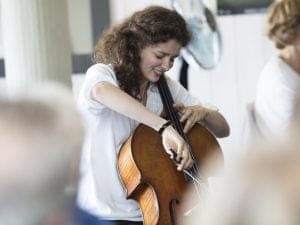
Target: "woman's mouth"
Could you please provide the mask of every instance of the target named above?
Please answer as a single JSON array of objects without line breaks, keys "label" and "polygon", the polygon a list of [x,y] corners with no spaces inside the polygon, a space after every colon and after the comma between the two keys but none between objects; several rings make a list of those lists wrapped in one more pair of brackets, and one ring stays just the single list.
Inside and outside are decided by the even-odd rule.
[{"label": "woman's mouth", "polygon": [[158,70],[154,70],[155,74],[159,76],[160,76],[165,72]]}]

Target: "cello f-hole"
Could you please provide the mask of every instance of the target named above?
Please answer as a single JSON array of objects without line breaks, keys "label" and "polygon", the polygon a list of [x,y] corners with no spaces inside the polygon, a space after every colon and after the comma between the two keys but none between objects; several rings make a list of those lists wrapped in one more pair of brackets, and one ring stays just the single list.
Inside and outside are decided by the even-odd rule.
[{"label": "cello f-hole", "polygon": [[181,202],[177,199],[171,199],[170,203],[169,204],[169,209],[171,220],[171,225],[176,225],[175,220],[174,205],[174,204],[178,204]]}]

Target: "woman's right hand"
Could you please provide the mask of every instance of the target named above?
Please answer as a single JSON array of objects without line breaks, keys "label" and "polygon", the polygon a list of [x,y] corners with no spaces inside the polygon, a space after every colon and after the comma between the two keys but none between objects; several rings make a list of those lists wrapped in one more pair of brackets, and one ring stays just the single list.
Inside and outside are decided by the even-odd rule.
[{"label": "woman's right hand", "polygon": [[[162,140],[163,146],[165,150],[176,163],[177,167],[177,170],[181,171],[181,170],[190,168],[193,164],[193,162],[192,158],[190,154],[189,147],[187,143],[184,140],[172,126],[169,126],[163,131],[162,136]],[[174,151],[177,155],[176,159],[173,159],[174,153],[171,151]]]}]

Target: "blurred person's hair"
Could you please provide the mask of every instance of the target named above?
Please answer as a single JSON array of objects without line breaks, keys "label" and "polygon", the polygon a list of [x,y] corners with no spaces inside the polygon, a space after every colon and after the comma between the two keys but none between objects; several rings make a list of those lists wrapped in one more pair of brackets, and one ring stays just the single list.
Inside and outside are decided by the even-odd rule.
[{"label": "blurred person's hair", "polygon": [[295,37],[300,36],[300,0],[282,0],[278,1],[274,1],[271,5],[268,10],[267,24],[266,31],[267,35],[275,44],[278,49],[281,49],[293,43]]},{"label": "blurred person's hair", "polygon": [[64,214],[71,206],[75,198],[78,176],[78,166],[79,158],[84,132],[80,116],[76,108],[73,97],[70,91],[58,85],[46,85],[44,87],[13,99],[0,100],[0,150],[2,161],[0,158],[0,224],[11,225],[40,225],[44,223],[48,220],[55,219],[55,215]]}]

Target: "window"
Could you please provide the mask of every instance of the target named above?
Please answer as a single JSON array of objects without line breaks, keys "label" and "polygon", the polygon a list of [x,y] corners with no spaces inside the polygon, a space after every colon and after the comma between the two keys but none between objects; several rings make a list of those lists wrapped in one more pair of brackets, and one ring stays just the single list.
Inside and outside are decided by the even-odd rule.
[{"label": "window", "polygon": [[236,14],[255,13],[260,13],[265,11],[267,7],[271,4],[272,0],[218,0],[218,13],[219,15]]}]

